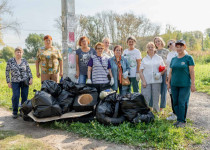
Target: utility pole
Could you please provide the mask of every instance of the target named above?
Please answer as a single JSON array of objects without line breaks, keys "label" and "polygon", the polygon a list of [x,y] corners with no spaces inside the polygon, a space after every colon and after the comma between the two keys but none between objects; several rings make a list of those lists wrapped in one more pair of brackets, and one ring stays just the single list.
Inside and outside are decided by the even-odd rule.
[{"label": "utility pole", "polygon": [[63,64],[63,74],[64,78],[66,77],[70,77],[72,81],[76,82],[75,73],[76,75],[76,54],[75,49],[76,51],[75,33],[76,20],[75,19],[75,0],[61,0],[62,12],[62,17],[61,15],[62,21],[62,46]]}]

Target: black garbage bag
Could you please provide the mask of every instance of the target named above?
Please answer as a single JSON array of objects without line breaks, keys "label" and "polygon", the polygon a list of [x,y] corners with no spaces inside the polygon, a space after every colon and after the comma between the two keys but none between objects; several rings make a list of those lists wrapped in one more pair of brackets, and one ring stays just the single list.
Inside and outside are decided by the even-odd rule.
[{"label": "black garbage bag", "polygon": [[66,77],[62,82],[63,86],[62,84],[63,89],[65,89],[65,90],[70,92],[74,94],[79,94],[79,90],[80,91],[87,85],[83,84],[79,84],[72,82],[70,78],[68,77]]},{"label": "black garbage bag", "polygon": [[33,108],[32,105],[31,100],[29,100],[25,101],[21,106],[20,111],[21,112],[25,115],[29,115],[27,114],[31,112]]},{"label": "black garbage bag", "polygon": [[119,115],[122,113],[119,113],[119,101],[115,100],[111,100],[110,98],[112,98],[116,97],[116,96],[115,92],[114,94],[110,94],[110,96],[107,96],[105,99],[105,100],[100,101],[98,105],[97,104],[96,113],[96,118],[99,122],[104,124],[107,125],[111,124],[116,125],[117,125],[125,121],[125,117],[123,115]]},{"label": "black garbage bag", "polygon": [[120,103],[120,108],[122,112],[126,118],[127,120],[131,121],[136,117],[138,113],[143,114],[147,114],[150,110],[150,109],[147,105],[143,95],[138,93],[130,93],[132,94],[128,94],[123,97],[122,96],[122,101]]},{"label": "black garbage bag", "polygon": [[62,88],[54,81],[50,80],[46,80],[42,82],[41,91],[44,91],[50,94],[54,97],[58,97],[60,94],[62,90]]},{"label": "black garbage bag", "polygon": [[148,123],[153,122],[155,117],[153,113],[150,111],[146,114],[139,114],[138,112],[137,118],[136,116],[133,120],[134,123],[138,123],[143,122]]},{"label": "black garbage bag", "polygon": [[74,95],[71,93],[65,90],[62,90],[62,91],[58,98],[57,99],[58,103],[62,110],[62,113],[66,113],[72,110],[72,106],[74,101]]},{"label": "black garbage bag", "polygon": [[36,108],[38,106],[52,106],[52,105],[57,103],[56,99],[50,94],[44,91],[37,91],[36,90],[35,95],[32,99],[31,101],[33,108]]},{"label": "black garbage bag", "polygon": [[33,115],[37,117],[38,118],[44,118],[49,117],[58,116],[62,115],[62,110],[58,104],[55,104],[51,106],[39,106],[35,108],[34,107],[34,111]]},{"label": "black garbage bag", "polygon": [[90,93],[97,92],[97,89],[94,87],[84,86],[81,90],[80,88],[79,94],[83,94]]}]

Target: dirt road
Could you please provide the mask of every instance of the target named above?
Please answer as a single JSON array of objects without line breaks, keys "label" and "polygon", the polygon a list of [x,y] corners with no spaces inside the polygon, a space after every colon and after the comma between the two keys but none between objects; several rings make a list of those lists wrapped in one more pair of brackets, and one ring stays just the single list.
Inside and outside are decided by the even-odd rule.
[{"label": "dirt road", "polygon": [[[26,122],[19,118],[16,120],[12,119],[11,112],[2,108],[0,108],[0,130],[8,130],[17,131],[23,134],[28,135],[35,139],[38,139],[45,142],[52,146],[56,149],[74,149],[78,150],[83,149],[93,149],[97,150],[102,149],[110,150],[108,149],[119,150],[134,149],[136,148],[132,147],[125,145],[119,145],[103,141],[99,141],[87,138],[82,138],[72,133],[67,132],[65,131],[48,129],[37,126],[35,123],[31,122]],[[209,133],[210,129],[210,98],[207,94],[199,93],[192,93],[191,95],[188,113],[188,118],[189,118],[194,121],[195,126],[199,128],[204,128],[205,131]],[[201,149],[210,149],[210,136],[204,143],[196,148]]]}]

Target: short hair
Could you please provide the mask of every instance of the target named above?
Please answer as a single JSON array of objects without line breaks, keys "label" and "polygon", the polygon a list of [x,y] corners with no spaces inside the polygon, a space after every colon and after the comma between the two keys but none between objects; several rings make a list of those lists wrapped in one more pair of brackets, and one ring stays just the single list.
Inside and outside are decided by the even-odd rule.
[{"label": "short hair", "polygon": [[15,52],[18,51],[24,52],[22,48],[23,47],[17,46],[19,47],[15,48]]},{"label": "short hair", "polygon": [[85,39],[86,40],[87,40],[89,46],[90,42],[90,41],[86,36],[82,36],[82,38],[81,36],[78,43],[80,47],[81,45],[81,41]]},{"label": "short hair", "polygon": [[[154,44],[155,42],[155,40],[158,39],[162,42],[162,46],[165,47],[165,43],[163,39],[161,38],[163,37],[155,37],[154,40]],[[157,49],[158,47],[156,45],[156,43],[155,46]]]},{"label": "short hair", "polygon": [[102,41],[103,42],[106,40],[110,41],[111,40],[107,37],[104,37]]},{"label": "short hair", "polygon": [[102,42],[98,42],[97,44],[96,42],[95,49],[96,51],[97,47],[98,45],[99,47],[99,45],[103,47],[104,49],[104,44]]},{"label": "short hair", "polygon": [[45,35],[47,36],[44,36],[44,40],[50,39],[51,41],[52,39],[53,38],[49,35]]},{"label": "short hair", "polygon": [[133,36],[131,36],[127,38],[127,44],[129,40],[134,40],[136,43],[136,38]]},{"label": "short hair", "polygon": [[121,51],[122,54],[123,49],[120,45],[116,45],[113,50],[114,51],[119,47]]},{"label": "short hair", "polygon": [[[156,47],[154,43],[155,42],[149,42],[148,44],[147,42],[146,48],[147,48],[146,52],[148,52],[148,47],[149,45],[153,45],[155,49]],[[156,49],[154,51],[156,54]]]},{"label": "short hair", "polygon": [[172,39],[168,41],[167,44],[168,49],[171,44],[172,43],[173,43],[177,42],[173,39]]}]

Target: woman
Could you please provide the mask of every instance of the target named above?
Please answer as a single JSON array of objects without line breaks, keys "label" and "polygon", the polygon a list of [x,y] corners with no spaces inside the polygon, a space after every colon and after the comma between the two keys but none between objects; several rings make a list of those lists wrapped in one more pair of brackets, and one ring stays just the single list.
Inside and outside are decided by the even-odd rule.
[{"label": "woman", "polygon": [[153,102],[153,105],[149,106],[154,108],[153,109],[157,112],[159,112],[160,111],[159,106],[159,98],[161,87],[162,79],[162,75],[165,71],[159,72],[159,65],[164,66],[164,63],[162,58],[156,54],[155,46],[153,42],[149,42],[146,47],[147,47],[147,56],[143,58],[140,69],[140,75],[142,82],[142,86],[141,91],[144,96],[146,100],[148,105],[149,105],[151,98]]},{"label": "woman", "polygon": [[[97,55],[92,55],[88,63],[88,77],[87,84],[106,84],[104,85],[110,84],[112,86],[114,84],[114,80],[112,75],[110,61],[109,62],[108,58],[102,56],[103,50],[104,50],[104,46],[103,43],[97,43],[95,46],[96,51]],[[111,78],[111,80],[110,82],[107,75],[109,74]],[[92,75],[92,82],[91,79],[91,73]]]},{"label": "woman", "polygon": [[[161,37],[155,37],[154,39],[154,43],[157,50],[157,53],[156,54],[160,56],[160,58],[161,56],[163,60],[165,64],[166,64],[166,62],[167,56],[169,52],[170,51],[164,48],[165,44],[165,43]],[[160,111],[164,110],[162,109],[166,107],[166,99],[167,89],[166,80],[167,72],[165,71],[167,71],[166,69],[162,75],[163,82],[161,84],[161,96]]]},{"label": "woman", "polygon": [[109,49],[110,43],[110,42],[109,38],[104,38],[103,41],[104,46],[104,50],[102,56],[109,58],[113,57],[114,56],[114,52],[113,51]]},{"label": "woman", "polygon": [[195,82],[194,67],[195,65],[192,56],[185,54],[184,50],[186,49],[186,45],[184,40],[178,40],[175,44],[178,55],[177,57],[172,58],[170,66],[170,69],[168,81],[168,89],[172,88],[171,89],[173,100],[173,105],[175,112],[177,116],[177,122],[173,124],[177,127],[185,127],[186,121],[186,117],[188,106],[190,94],[190,89],[193,93],[196,89],[195,88]]},{"label": "woman", "polygon": [[[52,38],[50,35],[46,35],[44,38],[44,42],[45,46],[38,50],[37,54],[36,67],[36,72],[38,79],[40,76],[39,65],[41,65],[41,82],[45,80],[52,80],[58,83],[59,81],[59,75],[62,77],[63,75],[63,64],[62,57],[60,52],[61,51],[56,48],[52,46]],[[59,70],[60,68],[60,75],[59,73],[58,75]]]},{"label": "woman", "polygon": [[[23,54],[23,50],[21,47],[17,47],[15,50],[15,57],[8,60],[6,68],[6,80],[9,88],[13,88],[12,89],[13,94],[12,99],[13,117],[15,120],[18,116],[18,110],[20,94],[21,93],[21,104],[22,104],[27,100],[29,87],[30,86],[24,85],[24,80],[29,81],[29,85],[31,85],[33,81],[31,70],[27,61],[23,58],[22,59]],[[11,75],[11,80],[10,78]],[[21,92],[20,91],[21,89]]]},{"label": "woman", "polygon": [[76,51],[76,74],[75,76],[78,80],[79,78],[78,83],[83,84],[87,83],[86,82],[87,76],[87,70],[88,66],[87,65],[91,57],[91,56],[96,54],[96,51],[92,48],[88,47],[88,46],[90,43],[89,39],[86,37],[84,36],[79,39],[79,44],[80,48],[77,50]]},{"label": "woman", "polygon": [[131,83],[129,87],[129,92],[131,92],[131,86],[133,87],[133,91],[135,92],[139,92],[139,84],[140,76],[139,72],[141,60],[141,52],[137,49],[135,48],[136,42],[136,41],[135,37],[132,36],[127,39],[127,43],[129,48],[124,50],[123,55],[128,61],[130,69],[130,72],[129,79]]},{"label": "woman", "polygon": [[118,87],[119,87],[119,91],[122,96],[126,95],[128,92],[129,86],[123,86],[122,83],[122,77],[126,78],[128,77],[128,73],[130,68],[129,69],[129,65],[126,59],[122,56],[121,57],[122,53],[122,47],[119,45],[118,45],[114,47],[114,55],[111,59],[110,57],[111,70],[113,75],[114,81],[114,85],[112,87],[113,90],[118,91]]}]

